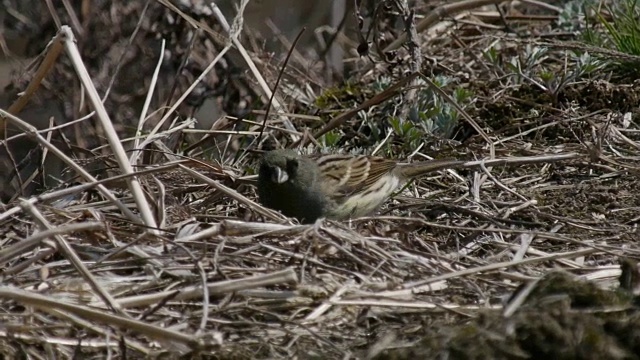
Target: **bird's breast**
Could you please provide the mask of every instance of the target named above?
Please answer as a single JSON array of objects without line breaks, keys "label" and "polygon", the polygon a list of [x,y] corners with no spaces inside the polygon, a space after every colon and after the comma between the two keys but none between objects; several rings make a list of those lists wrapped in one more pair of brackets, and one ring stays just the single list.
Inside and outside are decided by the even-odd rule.
[{"label": "bird's breast", "polygon": [[296,218],[303,223],[312,223],[319,218],[324,216],[324,211],[327,206],[326,202],[326,198],[313,184],[309,185],[304,185],[288,181],[282,184],[272,183],[266,187],[259,188],[258,193],[261,203],[268,207],[280,211],[286,216]]}]

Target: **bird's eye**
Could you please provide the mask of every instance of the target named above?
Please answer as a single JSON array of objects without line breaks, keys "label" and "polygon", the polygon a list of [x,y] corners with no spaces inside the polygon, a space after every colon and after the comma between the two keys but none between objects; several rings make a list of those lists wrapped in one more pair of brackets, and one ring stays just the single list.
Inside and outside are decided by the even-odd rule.
[{"label": "bird's eye", "polygon": [[288,173],[291,174],[295,174],[298,168],[298,166],[299,164],[297,159],[288,159],[287,161],[286,168]]}]

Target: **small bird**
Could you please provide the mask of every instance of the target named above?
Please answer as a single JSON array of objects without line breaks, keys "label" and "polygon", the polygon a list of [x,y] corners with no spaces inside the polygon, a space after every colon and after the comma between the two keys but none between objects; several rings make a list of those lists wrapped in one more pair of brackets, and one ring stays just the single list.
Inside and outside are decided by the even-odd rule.
[{"label": "small bird", "polygon": [[400,164],[396,161],[380,157],[360,155],[355,156],[341,155],[302,156],[293,150],[273,150],[265,153],[260,163],[258,181],[258,193],[260,202],[267,207],[280,211],[287,216],[296,218],[302,223],[312,223],[323,217],[339,220],[368,215],[372,213],[399,187],[411,179],[433,171],[459,166],[465,162],[457,160],[434,160],[409,164]]}]

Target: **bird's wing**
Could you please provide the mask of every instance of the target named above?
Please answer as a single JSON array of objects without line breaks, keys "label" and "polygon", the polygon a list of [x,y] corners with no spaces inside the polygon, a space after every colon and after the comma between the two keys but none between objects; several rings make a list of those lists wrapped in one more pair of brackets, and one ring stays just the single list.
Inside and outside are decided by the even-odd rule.
[{"label": "bird's wing", "polygon": [[396,165],[395,161],[380,157],[337,155],[325,155],[314,159],[318,165],[326,187],[326,192],[335,194],[337,198],[346,197],[351,196],[366,191],[381,178],[386,174],[390,174]]}]

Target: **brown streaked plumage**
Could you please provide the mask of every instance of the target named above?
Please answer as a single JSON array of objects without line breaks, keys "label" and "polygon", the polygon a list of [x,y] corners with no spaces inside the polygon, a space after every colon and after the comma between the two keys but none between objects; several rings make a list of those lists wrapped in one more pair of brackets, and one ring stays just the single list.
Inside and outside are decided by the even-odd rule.
[{"label": "brown streaked plumage", "polygon": [[393,160],[371,156],[327,155],[304,157],[292,150],[273,150],[264,154],[259,168],[258,192],[261,203],[270,208],[281,211],[284,215],[296,218],[303,223],[310,223],[321,217],[336,219],[346,219],[371,214],[401,185],[413,178],[430,172],[457,166],[465,162],[457,160],[436,160],[407,164],[400,164]]}]

